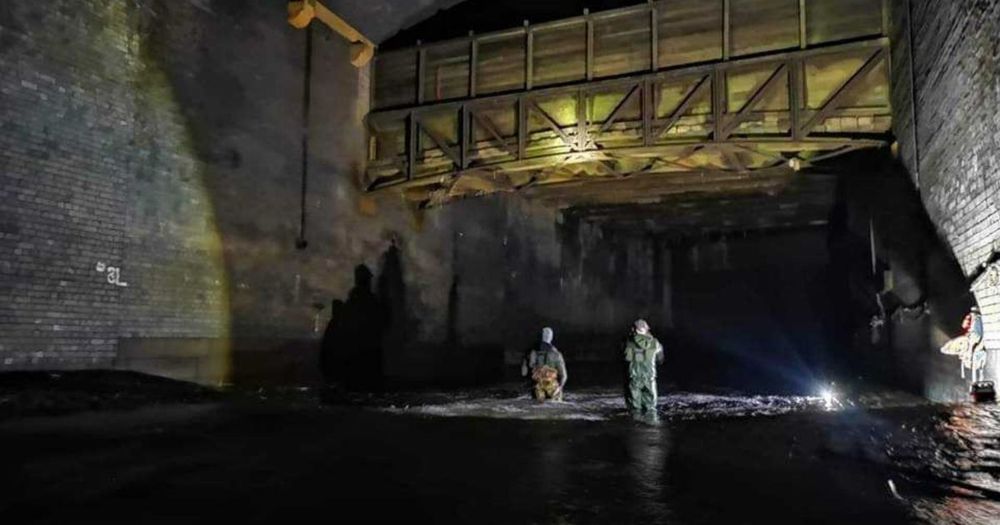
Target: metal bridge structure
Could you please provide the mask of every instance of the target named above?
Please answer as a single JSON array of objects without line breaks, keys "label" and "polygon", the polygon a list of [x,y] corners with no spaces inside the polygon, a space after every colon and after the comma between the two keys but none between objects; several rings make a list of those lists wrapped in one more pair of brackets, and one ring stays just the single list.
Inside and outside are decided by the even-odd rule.
[{"label": "metal bridge structure", "polygon": [[505,30],[376,53],[372,85],[372,110],[368,116],[369,146],[365,186],[368,191],[399,191],[410,201],[424,207],[501,191],[519,191],[562,207],[582,204],[654,203],[674,194],[721,191],[733,193],[783,187],[800,171],[820,166],[829,159],[858,149],[880,147],[890,143],[891,118],[889,72],[888,5],[884,0],[667,0]]}]

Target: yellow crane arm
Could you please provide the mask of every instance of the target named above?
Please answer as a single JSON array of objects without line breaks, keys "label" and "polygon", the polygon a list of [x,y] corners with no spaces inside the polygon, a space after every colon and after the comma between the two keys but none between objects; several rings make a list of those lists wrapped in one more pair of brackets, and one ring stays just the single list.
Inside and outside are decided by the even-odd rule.
[{"label": "yellow crane arm", "polygon": [[288,2],[288,23],[298,29],[305,29],[313,19],[317,18],[326,25],[349,41],[351,45],[351,62],[354,66],[359,68],[364,66],[370,61],[374,54],[375,44],[344,20],[330,10],[317,0],[301,0]]}]

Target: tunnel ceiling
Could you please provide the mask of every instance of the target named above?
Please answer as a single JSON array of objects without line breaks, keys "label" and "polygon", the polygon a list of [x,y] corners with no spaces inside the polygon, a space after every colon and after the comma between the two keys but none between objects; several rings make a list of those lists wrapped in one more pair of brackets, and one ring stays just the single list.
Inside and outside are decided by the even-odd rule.
[{"label": "tunnel ceiling", "polygon": [[[878,0],[747,0],[724,2],[686,0],[646,3],[527,25],[510,25],[528,13],[550,16],[571,14],[551,6],[580,11],[576,2],[538,3],[533,9],[511,3],[470,1],[442,12],[392,38],[375,57],[372,110],[367,119],[370,137],[367,182],[369,192],[395,191],[422,208],[497,192],[517,192],[590,221],[608,221],[608,217],[590,212],[635,208],[660,216],[665,208],[696,209],[728,219],[689,228],[724,230],[733,224],[757,224],[756,213],[765,216],[762,226],[817,224],[829,202],[815,174],[831,174],[830,159],[859,149],[882,147],[890,141],[887,19]],[[456,29],[471,27],[494,32],[470,35]],[[609,8],[635,2],[605,2]],[[681,226],[665,218],[659,224]]]},{"label": "tunnel ceiling", "polygon": [[564,220],[582,221],[616,234],[681,238],[734,234],[765,230],[770,231],[827,226],[835,201],[836,175],[800,174],[783,180],[772,180],[769,186],[734,188],[724,192],[689,192],[659,197],[656,201],[619,203],[610,202],[575,205],[563,209]]},{"label": "tunnel ceiling", "polygon": [[532,25],[580,15],[584,9],[597,12],[645,3],[645,0],[550,0],[546,1],[532,0],[454,0],[437,2],[441,10],[413,24],[404,26],[400,31],[383,42],[382,49],[389,50],[413,45],[418,41],[433,42],[465,36],[471,31],[478,34],[502,30],[520,25],[527,19]]},{"label": "tunnel ceiling", "polygon": [[550,0],[546,1],[530,0],[351,0],[321,0],[325,4],[385,50],[414,45],[419,40],[430,42],[464,36],[470,31],[481,33],[499,30],[521,24],[524,19],[539,23],[578,15],[584,8],[599,11],[643,3],[641,0]]},{"label": "tunnel ceiling", "polygon": [[374,42],[381,43],[401,30],[426,19],[440,10],[459,4],[460,0],[322,0],[324,4],[334,11]]}]

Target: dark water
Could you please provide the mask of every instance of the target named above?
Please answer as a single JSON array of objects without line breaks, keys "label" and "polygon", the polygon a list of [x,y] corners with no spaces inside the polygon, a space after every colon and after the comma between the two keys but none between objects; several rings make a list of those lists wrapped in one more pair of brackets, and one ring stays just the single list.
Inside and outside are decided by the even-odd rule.
[{"label": "dark water", "polygon": [[807,523],[1000,523],[1000,410],[995,406],[932,406],[900,397],[873,397],[830,408],[815,398],[714,396],[676,393],[662,398],[660,423],[634,422],[623,415],[616,392],[592,391],[570,395],[566,404],[538,406],[529,400],[496,393],[431,394],[362,400],[369,406],[328,406],[305,396],[177,406],[8,421],[0,425],[0,523],[206,523],[210,522],[277,523],[381,523],[391,519],[419,523],[670,523],[674,524]]}]

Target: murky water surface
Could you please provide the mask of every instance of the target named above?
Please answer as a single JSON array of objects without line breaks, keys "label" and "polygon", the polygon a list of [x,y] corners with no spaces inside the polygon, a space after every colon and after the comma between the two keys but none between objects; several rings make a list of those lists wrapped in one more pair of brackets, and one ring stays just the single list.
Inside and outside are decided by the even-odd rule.
[{"label": "murky water surface", "polygon": [[[625,407],[621,393],[603,389],[591,390],[567,394],[563,402],[538,403],[527,394],[511,395],[507,392],[483,393],[428,394],[414,399],[414,404],[408,404],[406,396],[396,401],[389,397],[383,400],[381,409],[391,413],[452,417],[476,417],[539,420],[575,420],[608,421],[624,417]],[[661,395],[658,401],[658,420],[692,420],[725,417],[743,417],[776,415],[813,410],[841,409],[850,406],[856,406],[852,402],[836,401],[829,403],[818,397],[790,396],[762,396],[716,395],[680,392]],[[914,403],[910,398],[896,398],[895,405]],[[392,403],[387,407],[383,405],[387,402]]]},{"label": "murky water surface", "polygon": [[596,390],[572,392],[565,402],[540,405],[516,391],[493,391],[355,396],[330,404],[311,392],[261,393],[258,400],[9,421],[0,425],[1,482],[0,523],[121,523],[294,522],[319,516],[328,521],[471,523],[660,523],[683,524],[921,523],[1000,524],[1000,407],[930,405],[902,395],[875,395],[832,403],[809,397],[715,395],[672,392],[660,398],[658,421],[634,421],[626,416],[618,391]]},{"label": "murky water surface", "polygon": [[931,523],[978,524],[1000,524],[1000,410],[996,405],[986,406],[965,405],[934,412],[928,417],[902,424],[886,438],[886,452],[890,462],[898,473],[901,498],[913,507],[915,515]]}]

